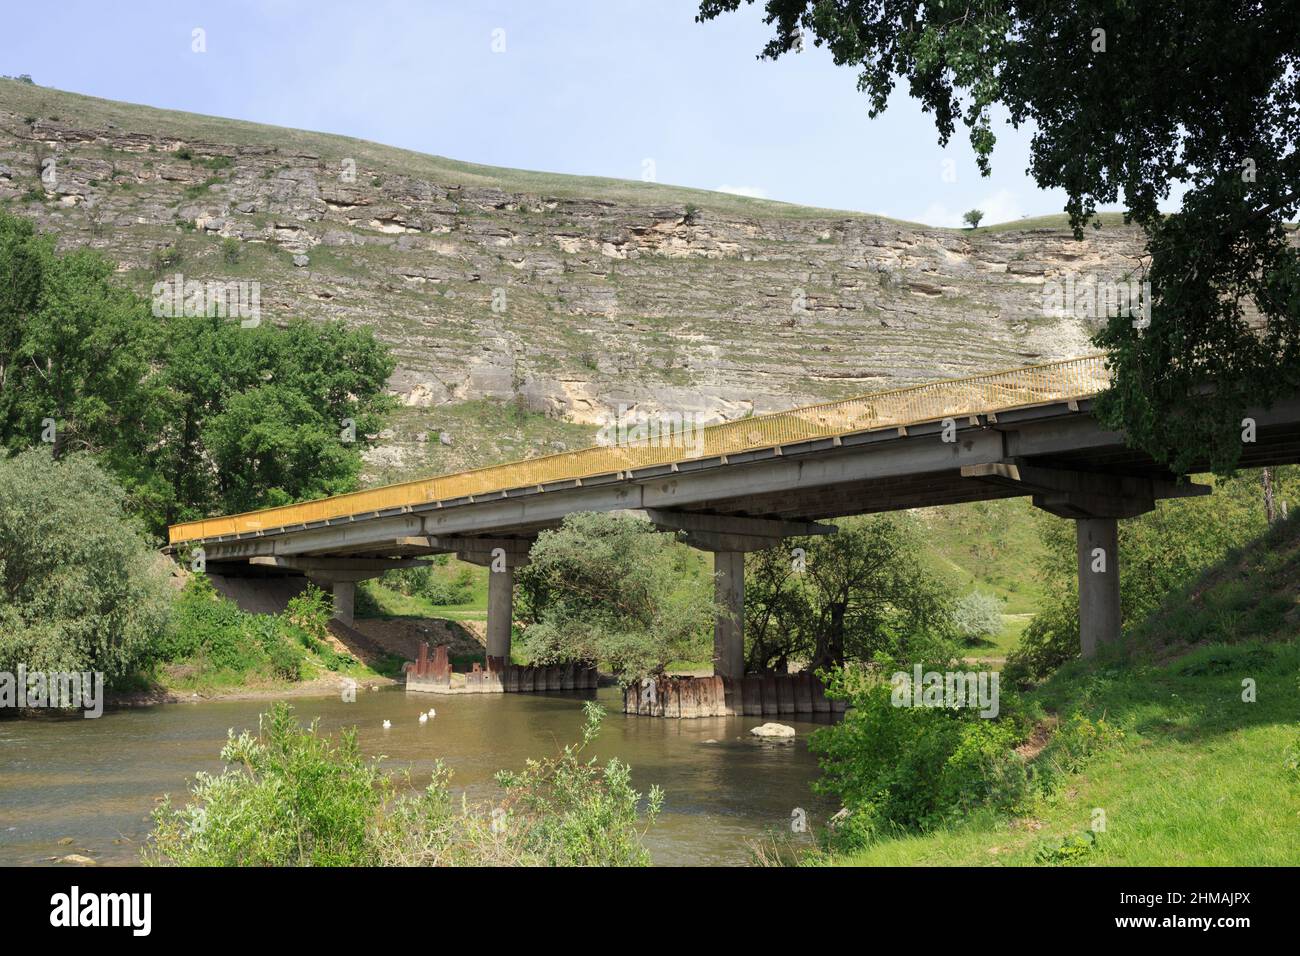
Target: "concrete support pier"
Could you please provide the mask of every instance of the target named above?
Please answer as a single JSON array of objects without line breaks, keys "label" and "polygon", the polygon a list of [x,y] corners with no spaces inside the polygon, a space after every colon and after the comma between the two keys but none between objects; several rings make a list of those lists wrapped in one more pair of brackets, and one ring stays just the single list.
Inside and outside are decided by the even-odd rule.
[{"label": "concrete support pier", "polygon": [[724,678],[742,678],[745,669],[744,650],[744,551],[715,551],[714,556],[715,580],[715,599],[721,609],[715,621],[714,648],[715,674]]},{"label": "concrete support pier", "polygon": [[1118,523],[1115,517],[1090,517],[1075,519],[1076,524],[1081,652],[1085,658],[1095,655],[1099,646],[1117,641],[1121,633],[1121,614],[1119,570]]},{"label": "concrete support pier", "polygon": [[677,532],[688,545],[714,554],[715,584],[715,600],[719,607],[714,636],[714,675],[724,679],[731,695],[745,674],[744,641],[744,559],[747,552],[780,546],[787,537],[832,534],[838,529],[834,526],[812,522],[750,517],[681,513],[665,509],[646,509],[646,516],[659,530]]},{"label": "concrete support pier", "polygon": [[486,642],[486,654],[488,658],[498,658],[509,663],[513,617],[514,566],[507,565],[489,572]]},{"label": "concrete support pier", "polygon": [[333,617],[348,625],[354,624],[354,617],[356,582],[352,580],[338,580],[333,583],[332,588],[334,611]]},{"label": "concrete support pier", "polygon": [[511,638],[513,622],[513,593],[516,568],[528,564],[529,552],[535,538],[474,538],[433,536],[426,539],[428,545],[437,551],[454,552],[460,560],[487,567],[489,572],[486,652],[488,671],[499,675],[510,662]]}]

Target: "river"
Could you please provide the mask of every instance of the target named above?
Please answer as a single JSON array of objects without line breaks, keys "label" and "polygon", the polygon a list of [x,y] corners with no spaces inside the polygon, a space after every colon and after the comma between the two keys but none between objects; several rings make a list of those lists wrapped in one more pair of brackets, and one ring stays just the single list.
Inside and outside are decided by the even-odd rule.
[{"label": "river", "polygon": [[[219,752],[229,730],[256,729],[257,717],[270,703],[263,700],[169,704],[107,711],[101,718],[53,717],[0,721],[0,865],[39,864],[74,852],[104,864],[135,863],[150,829],[149,813],[160,794],[183,797],[196,771],[220,772]],[[654,863],[676,865],[747,864],[750,842],[772,832],[789,834],[792,810],[803,808],[810,824],[823,823],[834,807],[810,791],[818,770],[806,739],[817,724],[780,719],[799,732],[793,741],[769,742],[748,734],[763,718],[656,719],[624,716],[616,688],[602,688],[597,697],[609,713],[593,751],[602,761],[615,755],[632,765],[634,785],[643,792],[656,783],[665,790],[664,811],[646,838]],[[544,756],[577,739],[582,720],[581,697],[571,694],[440,695],[408,694],[398,687],[359,692],[352,704],[333,696],[291,698],[290,702],[302,720],[318,717],[325,733],[356,725],[363,751],[382,756],[391,769],[411,768],[415,785],[424,786],[438,758],[454,771],[452,786],[484,799],[497,792],[491,776],[499,769],[520,768],[528,757]],[[417,715],[432,706],[438,715],[422,726]]]}]

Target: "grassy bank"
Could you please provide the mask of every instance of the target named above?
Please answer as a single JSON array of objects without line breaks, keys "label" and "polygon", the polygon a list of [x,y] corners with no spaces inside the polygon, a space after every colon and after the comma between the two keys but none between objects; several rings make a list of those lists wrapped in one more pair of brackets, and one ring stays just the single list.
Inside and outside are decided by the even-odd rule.
[{"label": "grassy bank", "polygon": [[150,667],[140,677],[140,690],[150,686],[171,691],[209,695],[235,690],[247,691],[287,689],[325,679],[348,677],[359,681],[394,676],[400,673],[401,661],[391,657],[362,661],[328,631],[327,623],[333,610],[326,596],[314,589],[290,602],[289,609],[278,615],[248,614],[217,594],[203,576],[191,576],[176,602],[175,611]]},{"label": "grassy bank", "polygon": [[1072,662],[1026,696],[1057,719],[1077,713],[1121,727],[1124,739],[1112,743],[1017,816],[980,813],[960,824],[926,834],[886,837],[859,851],[830,858],[837,865],[1293,865],[1300,856],[1300,646],[1296,639],[1296,584],[1300,577],[1300,521],[1286,522],[1202,575],[1191,587],[1173,596],[1157,612],[1125,633],[1123,646],[1095,662]]}]

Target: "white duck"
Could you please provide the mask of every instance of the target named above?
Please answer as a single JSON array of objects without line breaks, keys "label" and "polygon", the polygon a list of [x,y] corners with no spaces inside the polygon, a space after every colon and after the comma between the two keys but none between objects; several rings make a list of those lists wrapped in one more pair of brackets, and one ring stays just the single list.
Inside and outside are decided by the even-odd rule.
[{"label": "white duck", "polygon": [[423,725],[423,724],[427,723],[428,719],[429,719],[427,714],[423,713],[419,715],[419,723]]},{"label": "white duck", "polygon": [[436,718],[436,712],[434,708],[430,708],[426,715],[430,718]]},{"label": "white duck", "polygon": [[391,721],[386,719],[383,722],[383,728],[386,730],[391,728]]}]

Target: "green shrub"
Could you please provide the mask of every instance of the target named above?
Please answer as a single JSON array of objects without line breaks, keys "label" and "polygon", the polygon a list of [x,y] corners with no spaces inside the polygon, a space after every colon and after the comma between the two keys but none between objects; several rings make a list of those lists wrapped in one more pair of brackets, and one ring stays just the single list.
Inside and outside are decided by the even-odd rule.
[{"label": "green shrub", "polygon": [[1058,601],[1039,611],[1028,624],[1021,636],[1019,644],[1009,655],[1004,673],[1009,681],[1022,687],[1044,680],[1065,663],[1078,657],[1080,652],[1080,635],[1078,619],[1077,596],[1073,596],[1074,603]]},{"label": "green shrub", "polygon": [[417,567],[396,569],[385,573],[381,580],[384,586],[404,595],[421,597],[438,606],[451,606],[469,603],[473,596],[473,574],[469,568],[462,566],[453,579],[437,573],[436,568],[445,567],[447,563],[446,556],[439,556],[441,560],[436,559],[430,562],[423,562]]},{"label": "green shrub", "polygon": [[395,569],[385,572],[381,579],[382,585],[407,596],[415,596],[426,591],[432,576],[432,569],[429,563],[423,563],[416,567]]},{"label": "green shrub", "polygon": [[[818,754],[823,776],[813,784],[816,791],[838,797],[851,816],[831,836],[838,849],[846,849],[881,832],[930,830],[982,806],[1007,811],[1021,804],[1030,792],[1024,760],[1013,749],[1027,734],[1028,725],[1013,695],[1002,690],[998,717],[982,719],[973,708],[894,706],[891,686],[875,676],[846,668],[832,674],[828,694],[851,704],[843,722],[814,732],[809,747]],[[951,670],[954,665],[941,665],[934,670]]]},{"label": "green shrub", "polygon": [[171,596],[165,568],[127,512],[124,493],[87,455],[75,454],[54,461],[47,445],[7,458],[0,452],[0,670],[14,672],[20,662],[30,671],[99,671],[110,685],[124,681],[148,663],[169,616]]},{"label": "green shrub", "polygon": [[221,597],[205,575],[196,574],[190,577],[176,604],[171,626],[157,646],[158,658],[164,662],[193,661],[208,669],[242,673],[255,668],[265,659],[261,646],[251,633],[250,620],[252,616],[244,614],[234,603]]},{"label": "green shrub", "polygon": [[183,254],[174,247],[169,246],[154,250],[150,257],[150,271],[156,277],[162,276],[169,270],[173,269],[181,264],[183,260]]},{"label": "green shrub", "polygon": [[1069,836],[1058,842],[1046,842],[1040,845],[1035,852],[1035,861],[1041,864],[1058,865],[1078,862],[1096,848],[1098,841],[1098,835],[1089,829]]},{"label": "green shrub", "polygon": [[272,676],[278,679],[294,682],[302,679],[302,662],[300,654],[286,637],[280,618],[268,615],[257,615],[252,618],[251,625],[259,647],[266,656]]},{"label": "green shrub", "polygon": [[439,606],[455,606],[469,603],[473,597],[473,575],[469,568],[462,568],[452,580],[431,574],[422,594],[433,604]]},{"label": "green shrub", "polygon": [[952,618],[953,629],[957,637],[969,643],[974,643],[985,640],[999,633],[1002,628],[1002,602],[992,595],[977,590],[972,591],[958,599],[954,604]]},{"label": "green shrub", "polygon": [[603,766],[581,756],[598,732],[603,711],[588,702],[581,743],[567,746],[560,756],[526,763],[524,771],[497,775],[504,792],[499,805],[476,805],[451,797],[449,772],[437,765],[427,789],[419,793],[403,792],[406,779],[381,771],[379,759],[366,760],[357,744],[355,730],[344,730],[336,740],[320,735],[317,724],[301,727],[286,704],[278,703],[259,719],[258,735],[231,733],[220,755],[228,768],[219,775],[199,773],[186,806],[174,806],[168,797],[153,811],[154,829],[144,854],[145,862],[196,866],[557,865],[618,866],[647,864],[642,834],[659,812],[663,797],[656,787],[650,791],[645,814],[637,814],[641,796],[631,788],[628,767],[615,758]]},{"label": "green shrub", "polygon": [[1292,740],[1287,746],[1283,755],[1283,764],[1293,783],[1300,785],[1300,729],[1296,729]]},{"label": "green shrub", "polygon": [[1066,775],[1079,772],[1094,754],[1122,741],[1125,735],[1121,729],[1101,718],[1093,720],[1077,712],[1057,727],[1047,745],[1034,761],[1034,782],[1038,791],[1045,794],[1050,793]]},{"label": "green shrub", "polygon": [[357,662],[349,655],[337,653],[325,640],[331,608],[329,596],[314,586],[290,601],[285,613],[278,615],[258,615],[243,613],[235,603],[220,596],[204,574],[192,575],[177,600],[171,625],[156,646],[156,657],[160,662],[197,664],[200,675],[221,674],[240,678],[260,672],[279,680],[297,681],[303,678],[303,648],[318,655],[328,669],[337,670]]}]

